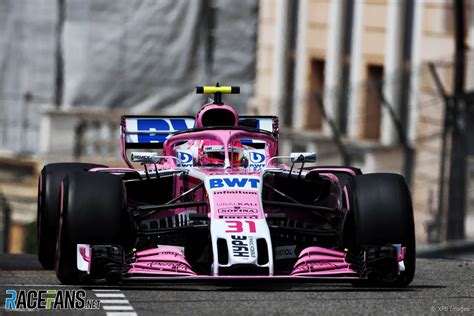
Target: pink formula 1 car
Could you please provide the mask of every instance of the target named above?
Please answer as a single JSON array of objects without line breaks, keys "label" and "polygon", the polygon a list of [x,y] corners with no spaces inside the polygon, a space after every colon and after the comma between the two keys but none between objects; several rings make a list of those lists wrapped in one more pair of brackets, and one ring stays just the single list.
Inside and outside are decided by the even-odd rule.
[{"label": "pink formula 1 car", "polygon": [[60,282],[68,284],[105,280],[111,283],[141,280],[168,281],[258,279],[292,281],[341,281],[354,283],[405,286],[412,281],[415,269],[415,243],[412,205],[409,190],[402,176],[396,174],[378,173],[363,175],[359,169],[345,166],[317,166],[315,153],[293,153],[289,156],[278,156],[278,118],[270,116],[239,116],[233,108],[221,102],[222,93],[238,93],[238,87],[216,87],[197,87],[198,93],[214,93],[214,102],[204,105],[195,117],[122,116],[121,135],[122,152],[127,168],[108,168],[104,166],[80,163],[49,164],[43,168],[39,181],[38,218],[39,260],[45,268],[55,268]]}]

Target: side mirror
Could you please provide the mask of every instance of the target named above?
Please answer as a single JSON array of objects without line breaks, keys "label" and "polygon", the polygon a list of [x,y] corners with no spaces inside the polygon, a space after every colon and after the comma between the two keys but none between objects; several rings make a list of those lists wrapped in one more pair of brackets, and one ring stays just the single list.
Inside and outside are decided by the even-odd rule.
[{"label": "side mirror", "polygon": [[149,164],[153,163],[153,164],[157,163],[160,158],[161,158],[157,153],[153,152],[132,152],[131,154],[131,158],[132,162],[139,162]]},{"label": "side mirror", "polygon": [[290,158],[292,163],[312,163],[316,162],[317,158],[317,157],[316,153],[312,152],[295,152],[297,153],[292,153],[290,154]]}]

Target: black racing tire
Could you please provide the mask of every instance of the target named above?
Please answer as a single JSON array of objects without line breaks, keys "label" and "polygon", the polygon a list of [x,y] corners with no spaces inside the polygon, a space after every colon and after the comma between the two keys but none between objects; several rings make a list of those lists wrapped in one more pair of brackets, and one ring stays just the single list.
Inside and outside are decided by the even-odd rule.
[{"label": "black racing tire", "polygon": [[416,262],[416,248],[413,209],[410,191],[403,177],[397,174],[381,173],[372,173],[353,177],[349,184],[352,194],[353,216],[353,245],[356,250],[366,245],[375,245],[400,244],[407,249],[404,260],[405,270],[400,273],[394,282],[373,282],[369,279],[366,285],[378,285],[404,287],[410,284],[414,277]]},{"label": "black racing tire", "polygon": [[55,263],[56,237],[59,225],[60,195],[60,184],[64,177],[70,173],[80,171],[86,171],[93,168],[106,167],[102,165],[82,163],[55,163],[46,165],[42,170],[40,174],[38,186],[37,226],[38,259],[44,269],[54,269]]},{"label": "black racing tire", "polygon": [[56,251],[56,275],[62,284],[77,284],[83,282],[83,277],[86,273],[77,269],[77,244],[88,244],[99,245],[120,244],[126,232],[122,232],[124,217],[127,217],[126,208],[126,197],[122,179],[118,176],[102,173],[91,173],[77,172],[68,175],[62,182],[62,203]]}]

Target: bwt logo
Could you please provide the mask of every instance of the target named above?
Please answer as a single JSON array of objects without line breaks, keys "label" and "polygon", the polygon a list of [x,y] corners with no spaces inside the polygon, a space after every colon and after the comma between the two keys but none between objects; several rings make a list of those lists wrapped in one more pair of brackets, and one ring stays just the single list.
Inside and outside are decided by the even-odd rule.
[{"label": "bwt logo", "polygon": [[265,155],[258,152],[252,151],[254,152],[250,152],[250,162],[253,163],[263,163],[265,160]]},{"label": "bwt logo", "polygon": [[252,178],[214,178],[209,180],[209,184],[211,189],[222,188],[243,188],[247,187],[254,188],[258,188],[259,182],[260,184],[260,179]]},{"label": "bwt logo", "polygon": [[255,151],[251,151],[249,154],[249,167],[251,171],[258,171],[265,167],[266,163],[265,162],[266,158],[264,154]]},{"label": "bwt logo", "polygon": [[183,166],[192,166],[193,157],[192,154],[189,153],[184,151],[179,151],[177,154],[179,161],[180,165]]}]

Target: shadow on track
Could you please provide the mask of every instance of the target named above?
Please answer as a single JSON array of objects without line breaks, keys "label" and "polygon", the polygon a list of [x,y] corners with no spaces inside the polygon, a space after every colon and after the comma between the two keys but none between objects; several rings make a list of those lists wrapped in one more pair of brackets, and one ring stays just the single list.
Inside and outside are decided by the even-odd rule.
[{"label": "shadow on track", "polygon": [[36,254],[0,254],[0,270],[43,270],[43,269],[38,260]]}]

